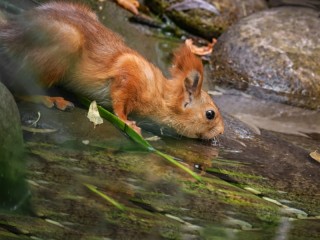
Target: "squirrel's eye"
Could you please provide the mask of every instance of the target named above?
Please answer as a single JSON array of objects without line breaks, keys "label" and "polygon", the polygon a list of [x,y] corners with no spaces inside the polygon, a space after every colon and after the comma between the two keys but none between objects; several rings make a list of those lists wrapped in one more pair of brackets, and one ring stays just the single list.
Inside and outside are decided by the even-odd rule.
[{"label": "squirrel's eye", "polygon": [[210,110],[206,111],[206,118],[210,120],[214,119],[215,115],[215,112],[213,110]]}]

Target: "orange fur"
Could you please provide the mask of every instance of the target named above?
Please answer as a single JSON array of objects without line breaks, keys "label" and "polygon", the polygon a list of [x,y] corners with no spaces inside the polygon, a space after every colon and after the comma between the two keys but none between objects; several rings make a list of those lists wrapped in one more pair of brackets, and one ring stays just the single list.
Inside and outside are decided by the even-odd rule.
[{"label": "orange fur", "polygon": [[[172,79],[168,80],[162,75],[161,71],[135,51],[127,47],[121,37],[109,30],[100,23],[94,13],[84,6],[70,3],[50,2],[23,14],[19,17],[0,26],[0,41],[2,46],[11,56],[20,60],[25,67],[32,69],[36,77],[45,85],[60,84],[72,91],[85,96],[103,105],[111,105],[118,116],[130,124],[127,118],[129,114],[134,112],[142,116],[147,116],[160,123],[172,127],[184,136],[196,138],[212,138],[223,132],[223,121],[218,109],[208,94],[201,90],[203,79],[203,67],[201,61],[192,53],[188,47],[183,46],[175,52],[171,71]],[[205,113],[209,110],[215,111],[215,119],[207,119]]]}]

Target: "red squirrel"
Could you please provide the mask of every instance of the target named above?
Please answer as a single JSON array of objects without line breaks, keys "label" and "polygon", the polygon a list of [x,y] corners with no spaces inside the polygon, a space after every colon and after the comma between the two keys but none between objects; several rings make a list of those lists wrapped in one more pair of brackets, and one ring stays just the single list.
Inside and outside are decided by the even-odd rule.
[{"label": "red squirrel", "polygon": [[[135,113],[143,117],[148,117],[157,122],[175,129],[177,133],[191,138],[211,139],[224,132],[224,125],[222,117],[217,107],[209,95],[202,90],[203,76],[203,66],[201,60],[193,54],[187,46],[183,45],[175,51],[171,71],[172,79],[166,79],[160,70],[135,51],[126,46],[122,38],[100,23],[95,13],[85,6],[73,3],[57,2],[50,2],[23,13],[13,19],[0,22],[0,42],[2,50],[25,68],[31,69],[34,76],[42,84],[49,87],[53,85],[60,85],[71,91],[96,101],[103,106],[112,106],[114,113],[139,133],[141,129],[132,121],[128,120],[129,113]],[[69,103],[60,99],[42,97],[49,105],[55,102],[58,108],[64,109]]]}]

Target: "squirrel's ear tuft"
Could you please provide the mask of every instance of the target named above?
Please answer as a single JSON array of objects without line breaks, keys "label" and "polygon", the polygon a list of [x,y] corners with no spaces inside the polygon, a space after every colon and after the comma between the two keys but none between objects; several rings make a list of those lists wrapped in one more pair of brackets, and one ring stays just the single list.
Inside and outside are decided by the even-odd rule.
[{"label": "squirrel's ear tuft", "polygon": [[191,52],[190,48],[184,44],[174,52],[173,64],[171,69],[170,69],[172,76],[183,75],[187,75],[191,72],[193,71],[197,71],[202,77],[203,73],[203,66],[201,60]]},{"label": "squirrel's ear tuft", "polygon": [[180,81],[184,81],[185,90],[189,93],[190,96],[195,97],[199,96],[201,93],[202,84],[203,80],[203,68],[202,61],[198,57],[193,54],[188,46],[184,45],[177,49],[174,53],[173,65],[171,69],[171,73],[174,79]]}]

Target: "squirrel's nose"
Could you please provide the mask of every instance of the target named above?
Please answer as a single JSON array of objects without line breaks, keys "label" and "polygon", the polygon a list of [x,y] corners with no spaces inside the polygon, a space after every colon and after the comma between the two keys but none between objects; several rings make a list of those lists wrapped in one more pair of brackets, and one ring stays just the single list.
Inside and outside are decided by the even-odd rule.
[{"label": "squirrel's nose", "polygon": [[221,135],[224,133],[224,124],[221,120],[221,123],[217,126],[216,130],[217,128],[217,132],[220,136]]}]

